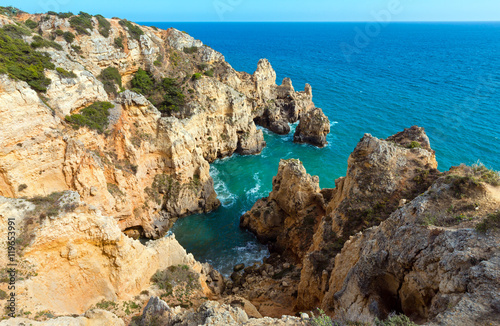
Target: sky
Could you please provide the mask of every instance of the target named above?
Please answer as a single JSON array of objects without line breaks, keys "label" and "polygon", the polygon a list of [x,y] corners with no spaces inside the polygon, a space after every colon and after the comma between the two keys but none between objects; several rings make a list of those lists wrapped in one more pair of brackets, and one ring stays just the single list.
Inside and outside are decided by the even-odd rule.
[{"label": "sky", "polygon": [[109,18],[116,16],[138,22],[173,22],[212,21],[218,22],[245,21],[257,22],[262,21],[373,21],[387,19],[394,21],[500,21],[500,0],[311,0],[307,1],[301,0],[174,0],[88,0],[84,1],[70,0],[12,0],[6,1],[0,0],[0,5],[5,6],[11,5],[31,13],[52,11],[77,13],[83,11],[92,14],[100,14]]}]

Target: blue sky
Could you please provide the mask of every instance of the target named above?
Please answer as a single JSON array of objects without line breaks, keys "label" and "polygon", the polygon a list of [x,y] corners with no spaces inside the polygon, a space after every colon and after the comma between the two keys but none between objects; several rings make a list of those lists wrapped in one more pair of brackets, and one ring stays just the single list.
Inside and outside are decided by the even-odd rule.
[{"label": "blue sky", "polygon": [[142,0],[138,1],[126,0],[88,0],[84,1],[70,0],[10,0],[9,2],[1,1],[3,6],[13,5],[31,13],[53,11],[71,11],[75,13],[81,10],[93,14],[101,14],[107,17],[117,16],[131,20],[144,22],[175,21],[374,21],[377,13],[381,14],[386,13],[392,8],[390,19],[394,21],[500,21],[500,0],[312,0],[308,1],[300,0],[195,0]]}]

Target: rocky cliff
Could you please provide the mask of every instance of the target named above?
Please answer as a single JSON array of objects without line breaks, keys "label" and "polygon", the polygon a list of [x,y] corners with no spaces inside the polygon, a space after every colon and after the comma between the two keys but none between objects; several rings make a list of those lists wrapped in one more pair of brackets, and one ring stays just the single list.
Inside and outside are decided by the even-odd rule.
[{"label": "rocky cliff", "polygon": [[[1,234],[6,235],[8,227],[7,218],[15,218],[18,248],[18,280],[16,284],[16,299],[18,311],[50,311],[60,314],[81,314],[100,301],[129,300],[150,286],[150,280],[157,270],[162,270],[171,266],[186,265],[200,273],[203,267],[178,244],[173,235],[144,245],[137,240],[133,240],[122,233],[115,219],[104,215],[95,207],[81,202],[79,195],[75,192],[55,193],[48,198],[36,197],[32,200],[0,198]],[[7,266],[7,246],[2,244],[0,251],[3,266]],[[2,290],[7,291],[7,284],[2,284]],[[205,286],[205,293],[210,294],[209,289]],[[199,280],[203,285],[204,277]]]},{"label": "rocky cliff", "polygon": [[[35,49],[48,54],[50,61],[42,72],[46,86],[33,89],[13,67],[0,74],[0,116],[4,127],[0,136],[0,195],[14,198],[50,195],[54,192],[69,190],[77,191],[85,202],[96,206],[106,214],[117,219],[121,229],[131,236],[156,238],[165,233],[176,218],[195,213],[213,210],[219,205],[209,172],[209,162],[237,153],[245,155],[260,153],[265,145],[262,131],[256,128],[255,122],[276,132],[289,132],[288,123],[295,122],[314,108],[311,86],[307,85],[305,91],[296,93],[289,78],[280,86],[276,85],[276,74],[267,60],[260,60],[254,75],[235,71],[219,53],[183,32],[136,25],[126,20],[112,19],[82,13],[78,15],[49,13],[32,15],[21,13],[7,15],[5,11],[0,22],[5,44],[11,45],[19,40]],[[110,103],[109,111],[100,126],[73,128],[86,123],[82,117],[96,103]]]},{"label": "rocky cliff", "polygon": [[[492,274],[492,269],[498,268],[498,233],[494,226],[498,225],[499,201],[499,178],[497,173],[480,166],[455,168],[445,173],[438,173],[435,155],[422,128],[412,127],[383,140],[365,134],[349,158],[347,176],[336,180],[336,189],[319,189],[319,178],[310,176],[298,160],[281,161],[269,197],[261,199],[241,218],[241,225],[256,234],[259,239],[270,244],[270,248],[301,268],[300,279],[287,279],[288,285],[296,289],[295,310],[302,311],[319,307],[334,317],[370,322],[377,318],[384,319],[392,312],[404,313],[417,322],[429,322],[447,325],[492,322],[498,314],[495,295],[498,278]],[[486,228],[492,228],[485,234],[480,232]]]}]

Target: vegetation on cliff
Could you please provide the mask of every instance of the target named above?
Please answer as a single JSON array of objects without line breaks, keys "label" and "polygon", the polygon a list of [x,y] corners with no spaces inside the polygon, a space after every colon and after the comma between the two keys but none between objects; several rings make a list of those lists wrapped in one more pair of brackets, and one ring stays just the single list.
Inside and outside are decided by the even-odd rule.
[{"label": "vegetation on cliff", "polygon": [[116,89],[116,85],[118,85],[121,89],[122,85],[122,81],[121,76],[117,68],[113,67],[107,67],[106,69],[102,70],[100,76],[99,74],[98,79],[102,82],[107,93],[111,94],[115,94],[117,93]]},{"label": "vegetation on cliff", "polygon": [[141,35],[145,34],[144,33],[140,27],[136,25],[134,25],[130,22],[127,20],[122,20],[118,23],[127,29],[130,36],[134,39],[139,40]]},{"label": "vegetation on cliff", "polygon": [[50,78],[45,77],[44,69],[54,69],[55,67],[47,54],[36,51],[29,45],[20,39],[14,38],[12,36],[14,32],[20,30],[16,27],[8,27],[13,25],[8,25],[0,30],[0,73],[8,74],[12,78],[22,80],[26,82],[34,89],[38,91],[45,92],[48,86],[51,82]]},{"label": "vegetation on cliff", "polygon": [[108,20],[101,15],[97,15],[95,16],[98,21],[99,25],[99,29],[98,30],[101,35],[108,38],[111,27],[111,25]]},{"label": "vegetation on cliff", "polygon": [[132,89],[131,90],[144,95],[162,112],[166,112],[179,111],[181,107],[185,104],[185,97],[177,81],[171,78],[164,78],[157,82],[150,73],[144,70],[139,68],[131,82]]},{"label": "vegetation on cliff", "polygon": [[98,132],[102,133],[106,127],[108,123],[109,109],[113,107],[112,103],[106,102],[97,102],[80,111],[80,113],[71,115],[65,117],[66,121],[72,124],[76,128],[85,126],[91,129],[97,130]]},{"label": "vegetation on cliff", "polygon": [[90,35],[90,33],[87,29],[93,30],[92,20],[92,16],[86,13],[82,12],[80,12],[78,16],[74,16],[69,20],[71,27],[73,27],[79,34]]}]

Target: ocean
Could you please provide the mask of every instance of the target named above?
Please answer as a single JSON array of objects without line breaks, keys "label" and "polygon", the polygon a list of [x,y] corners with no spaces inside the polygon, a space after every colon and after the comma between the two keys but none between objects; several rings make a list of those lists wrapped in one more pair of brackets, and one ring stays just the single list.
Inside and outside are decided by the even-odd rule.
[{"label": "ocean", "polygon": [[257,199],[268,195],[281,158],[299,158],[310,174],[320,176],[320,187],[334,187],[335,179],[346,174],[348,156],[366,132],[382,139],[413,125],[424,127],[436,152],[440,170],[444,171],[461,163],[473,164],[479,161],[489,168],[500,170],[500,23],[393,23],[374,29],[366,23],[140,23],[166,29],[172,27],[184,31],[220,52],[236,70],[253,73],[260,58],[267,58],[276,71],[279,85],[284,77],[290,77],[296,90],[303,90],[305,83],[312,84],[315,105],[322,108],[331,121],[331,132],[328,136],[329,145],[322,149],[293,143],[293,131],[287,136],[278,136],[264,130],[267,147],[259,156],[234,156],[214,162],[210,169],[222,207],[215,212],[187,217],[179,220],[172,230],[179,242],[201,262],[209,262],[227,276],[236,263],[250,264],[262,259],[268,252],[266,247],[258,243],[253,235],[239,229],[239,218]]}]

